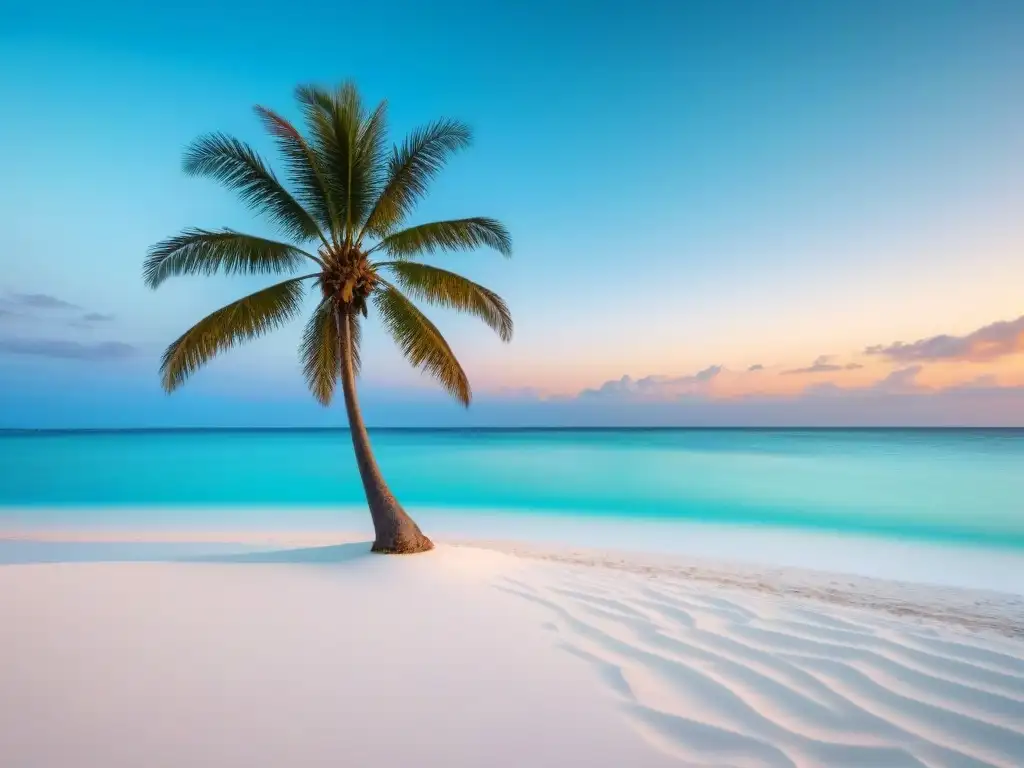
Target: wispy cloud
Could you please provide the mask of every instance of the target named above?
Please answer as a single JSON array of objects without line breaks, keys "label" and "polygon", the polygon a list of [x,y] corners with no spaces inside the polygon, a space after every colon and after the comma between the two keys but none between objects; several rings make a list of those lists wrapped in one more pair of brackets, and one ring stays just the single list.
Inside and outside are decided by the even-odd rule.
[{"label": "wispy cloud", "polygon": [[[25,320],[41,320],[47,322],[59,322],[73,328],[87,329],[92,328],[97,324],[111,322],[116,318],[113,314],[94,311],[86,311],[83,307],[53,295],[41,293],[17,292],[8,292],[0,298],[0,320],[13,320],[17,318]],[[73,310],[74,316],[67,318]]]},{"label": "wispy cloud", "polygon": [[83,314],[78,318],[68,322],[67,325],[74,328],[85,329],[91,329],[95,328],[97,324],[109,323],[115,319],[115,315],[95,312],[88,312]]},{"label": "wispy cloud", "polygon": [[874,391],[896,394],[929,391],[930,388],[922,386],[916,378],[924,368],[920,365],[915,365],[906,368],[895,370],[871,386]]},{"label": "wispy cloud", "polygon": [[821,355],[813,361],[811,365],[807,367],[793,369],[782,371],[783,375],[790,375],[811,374],[849,370],[855,370],[864,367],[860,364],[856,363],[839,364],[832,362],[835,356],[827,355]]},{"label": "wispy cloud", "polygon": [[8,338],[0,340],[0,354],[31,356],[55,359],[98,361],[113,361],[134,357],[139,350],[133,345],[117,341],[109,341],[91,344],[87,344],[65,339],[35,339]]},{"label": "wispy cloud", "polygon": [[865,354],[880,356],[890,361],[900,363],[938,361],[988,362],[1007,356],[1024,352],[1024,315],[1015,320],[995,322],[963,336],[939,335],[909,343],[897,342],[887,345],[875,345],[865,348]]},{"label": "wispy cloud", "polygon": [[23,307],[36,309],[77,310],[82,308],[78,305],[64,300],[52,295],[41,293],[8,293],[8,303]]},{"label": "wispy cloud", "polygon": [[[721,374],[723,370],[723,366],[719,365],[713,365],[700,371],[691,378],[694,380],[700,382],[712,380]],[[684,377],[684,381],[692,377]]]},{"label": "wispy cloud", "polygon": [[[995,426],[1024,425],[1024,386],[1003,386],[991,375],[948,386],[931,386],[920,381],[924,366],[912,365],[895,370],[869,384],[846,385],[830,381],[817,381],[797,391],[748,390],[731,393],[696,387],[696,376],[675,378],[654,376],[634,381],[628,377],[609,382],[597,389],[585,390],[572,398],[554,398],[532,402],[549,409],[565,407],[552,417],[565,424],[650,425],[766,426],[839,425],[845,426],[890,425],[939,426],[972,425]],[[689,379],[690,391],[682,395],[672,388],[654,384]],[[723,370],[708,380],[748,376],[748,372]]]},{"label": "wispy cloud", "polygon": [[627,395],[641,398],[654,397],[697,395],[707,393],[711,382],[723,372],[723,365],[712,365],[692,375],[677,377],[654,375],[634,380],[631,376],[625,375],[619,379],[607,381],[598,388],[584,390],[577,395],[584,398],[613,397]]},{"label": "wispy cloud", "polygon": [[932,388],[920,384],[917,378],[923,369],[919,364],[893,371],[886,376],[867,386],[844,387],[834,382],[821,382],[809,385],[802,391],[801,395],[812,396],[844,396],[854,393],[859,396],[867,394],[918,394],[932,392]]},{"label": "wispy cloud", "polygon": [[747,370],[749,372],[755,372],[764,370],[764,364],[755,364],[750,366]]}]

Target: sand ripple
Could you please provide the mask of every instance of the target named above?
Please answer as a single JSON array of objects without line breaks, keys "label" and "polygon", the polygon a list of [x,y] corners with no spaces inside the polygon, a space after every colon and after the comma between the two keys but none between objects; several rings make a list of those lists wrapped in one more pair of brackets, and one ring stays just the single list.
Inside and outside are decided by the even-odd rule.
[{"label": "sand ripple", "polygon": [[955,768],[1024,766],[1024,644],[1016,640],[966,633],[812,601],[749,594],[676,579],[596,569],[555,567],[549,572],[530,571],[500,579],[497,588],[542,606],[551,614],[550,628],[564,649],[590,663],[642,736],[689,766],[752,768],[794,767]]}]

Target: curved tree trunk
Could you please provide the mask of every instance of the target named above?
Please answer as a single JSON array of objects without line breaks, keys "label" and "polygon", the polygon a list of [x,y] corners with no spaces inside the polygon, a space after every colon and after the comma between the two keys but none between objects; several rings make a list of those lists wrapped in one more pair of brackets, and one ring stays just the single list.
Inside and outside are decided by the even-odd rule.
[{"label": "curved tree trunk", "polygon": [[351,343],[350,317],[341,312],[337,317],[340,352],[340,373],[347,415],[357,463],[370,511],[375,531],[375,539],[372,552],[395,554],[407,554],[427,551],[433,548],[433,543],[422,533],[417,525],[401,506],[388,487],[373,456],[368,433],[362,418],[356,390]]}]

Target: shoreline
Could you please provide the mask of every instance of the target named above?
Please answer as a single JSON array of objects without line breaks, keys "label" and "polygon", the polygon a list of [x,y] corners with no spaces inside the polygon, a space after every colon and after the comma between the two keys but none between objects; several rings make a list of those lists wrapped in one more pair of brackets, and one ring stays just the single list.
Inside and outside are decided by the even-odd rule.
[{"label": "shoreline", "polygon": [[[909,581],[836,571],[671,553],[573,546],[567,544],[459,536],[436,536],[435,543],[461,549],[493,551],[521,560],[558,566],[628,574],[654,580],[670,580],[698,588],[704,586],[747,595],[808,602],[878,614],[971,632],[991,633],[1015,639],[1024,638],[1024,593]],[[266,553],[321,550],[368,542],[366,534],[354,531],[167,531],[62,529],[13,532],[0,530],[0,565],[87,562],[190,562],[253,557]]]},{"label": "shoreline", "polygon": [[561,550],[509,542],[451,541],[452,545],[494,550],[519,557],[573,566],[604,569],[637,575],[652,579],[669,579],[698,586],[703,585],[779,598],[809,601],[964,629],[972,632],[987,631],[1012,638],[1024,638],[1024,596],[1015,593],[915,583],[791,567],[765,567],[751,564],[703,562],[671,556],[572,548]]},{"label": "shoreline", "polygon": [[[982,549],[1024,557],[1024,532],[1013,529],[962,530],[949,526],[935,529],[908,522],[898,525],[867,525],[847,526],[801,518],[760,518],[741,516],[718,519],[684,515],[667,516],[646,512],[626,515],[606,509],[552,508],[509,506],[440,505],[427,503],[405,506],[415,518],[431,518],[447,529],[454,520],[460,525],[494,522],[512,530],[529,528],[538,523],[543,527],[555,523],[576,529],[616,527],[638,529],[658,529],[727,530],[767,535],[805,536],[923,547],[947,547],[961,550]],[[159,530],[178,524],[179,518],[210,512],[224,520],[242,512],[248,518],[261,520],[257,527],[234,528],[230,530],[314,531],[333,528],[334,521],[355,520],[357,528],[367,512],[362,501],[339,502],[336,506],[320,502],[296,503],[238,501],[192,502],[175,500],[166,502],[117,501],[16,503],[0,503],[0,536],[4,535],[5,520],[23,520],[25,524],[13,529],[47,532],[53,530],[102,530],[125,531],[124,524],[79,526],[68,521],[87,511],[113,521],[120,514],[144,510],[149,515],[155,515],[159,522],[145,530]],[[304,523],[292,530],[262,525],[269,520],[280,519],[282,513],[302,515]],[[36,524],[32,519],[41,514],[49,518],[45,525]]]}]

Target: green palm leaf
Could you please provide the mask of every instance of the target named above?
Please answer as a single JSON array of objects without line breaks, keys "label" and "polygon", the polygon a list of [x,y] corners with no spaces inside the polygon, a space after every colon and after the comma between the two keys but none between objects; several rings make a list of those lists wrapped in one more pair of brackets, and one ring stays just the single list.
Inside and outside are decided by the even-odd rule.
[{"label": "green palm leaf", "polygon": [[404,261],[378,263],[376,267],[389,269],[395,276],[397,282],[404,292],[413,298],[450,308],[476,316],[497,332],[504,342],[512,340],[513,322],[506,303],[498,294],[455,273],[424,264]]},{"label": "green palm leaf", "polygon": [[361,316],[357,313],[350,313],[349,320],[352,348],[351,352],[354,373],[357,375],[361,372],[361,353],[362,333]]},{"label": "green palm leaf", "polygon": [[214,133],[197,139],[186,151],[183,168],[187,174],[212,178],[237,191],[244,202],[255,210],[266,214],[289,236],[302,240],[322,237],[319,227],[314,219],[284,187],[257,153],[244,142],[221,133]]},{"label": "green palm leaf", "polygon": [[407,359],[413,366],[421,368],[436,379],[446,391],[467,407],[472,397],[469,381],[453,352],[437,328],[417,307],[394,286],[382,279],[373,297],[383,325],[399,346]]},{"label": "green palm leaf", "polygon": [[343,235],[350,232],[353,212],[352,196],[359,197],[358,174],[353,179],[353,167],[357,165],[358,143],[365,113],[358,91],[353,83],[347,81],[332,93],[316,86],[301,86],[296,91],[296,96],[304,110],[317,154],[323,161],[323,167],[333,194],[333,199]]},{"label": "green palm leaf", "polygon": [[350,194],[351,226],[360,229],[370,214],[373,203],[378,197],[386,181],[386,165],[385,161],[387,130],[387,103],[383,100],[360,126],[353,158],[352,181],[350,185]]},{"label": "green palm leaf", "polygon": [[298,191],[298,199],[305,208],[313,213],[322,229],[328,232],[333,232],[336,224],[332,209],[330,189],[319,158],[313,149],[294,125],[270,109],[257,105],[254,109],[268,131],[275,139],[278,147],[288,167],[291,181]]},{"label": "green palm leaf", "polygon": [[326,407],[332,400],[340,368],[338,328],[334,302],[329,299],[323,299],[306,324],[300,347],[300,356],[307,385],[318,401]]},{"label": "green palm leaf", "polygon": [[343,148],[338,143],[333,127],[334,97],[328,90],[312,85],[302,85],[295,88],[294,95],[302,110],[312,151],[317,158],[331,195],[332,211],[332,222],[331,231],[336,243],[342,242],[345,223],[345,190],[337,186],[337,180],[333,172],[333,165]]},{"label": "green palm leaf", "polygon": [[328,90],[318,86],[307,84],[297,86],[294,92],[294,96],[301,106],[308,121],[315,117],[317,113],[328,118],[333,114],[334,100],[332,95]]},{"label": "green palm leaf", "polygon": [[303,293],[302,281],[315,275],[306,275],[287,280],[254,293],[217,310],[201,320],[169,346],[163,355],[160,370],[164,388],[169,392],[181,385],[188,377],[216,355],[240,342],[256,338],[285,324],[300,312]]},{"label": "green palm leaf", "polygon": [[395,147],[389,162],[386,176],[387,180],[368,217],[359,238],[365,233],[378,237],[384,237],[402,222],[410,213],[418,201],[426,194],[429,183],[440,171],[455,152],[469,146],[473,135],[468,126],[456,120],[440,120],[410,134],[401,147]]},{"label": "green palm leaf", "polygon": [[472,250],[482,246],[493,248],[506,257],[511,256],[511,236],[503,224],[491,218],[476,217],[463,219],[435,222],[411,227],[389,235],[368,252],[382,248],[395,257],[405,257],[448,250]]},{"label": "green palm leaf", "polygon": [[211,275],[221,271],[227,274],[287,273],[297,268],[306,259],[317,260],[311,254],[288,244],[237,232],[228,229],[216,231],[193,228],[153,245],[149,250],[143,266],[144,279],[148,287],[155,288],[169,277],[196,274]]},{"label": "green palm leaf", "polygon": [[[329,299],[324,299],[307,322],[300,346],[300,357],[308,386],[318,401],[325,406],[331,404],[341,366],[338,327],[339,319],[336,315],[336,305]],[[352,361],[354,372],[358,375],[361,365],[360,353],[361,329],[359,316],[354,314],[349,317],[352,342]]]}]

